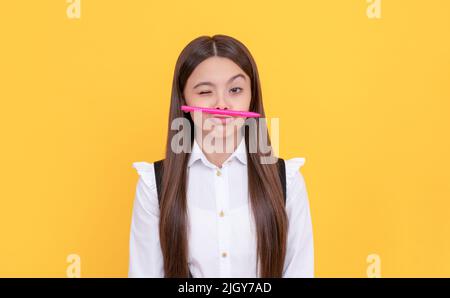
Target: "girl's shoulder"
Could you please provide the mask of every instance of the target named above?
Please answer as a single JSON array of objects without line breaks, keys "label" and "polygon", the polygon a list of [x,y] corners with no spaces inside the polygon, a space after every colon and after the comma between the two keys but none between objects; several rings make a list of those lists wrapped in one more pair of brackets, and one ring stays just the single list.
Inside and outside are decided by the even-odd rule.
[{"label": "girl's shoulder", "polygon": [[154,167],[154,163],[152,162],[141,161],[137,161],[132,163],[132,165],[136,170],[138,174],[147,187],[150,187],[151,190],[156,191],[156,185]]},{"label": "girl's shoulder", "polygon": [[294,157],[296,158],[287,159],[285,160],[286,176],[287,186],[289,186],[295,178],[296,176],[298,179],[298,175],[302,175],[299,171],[299,170],[305,163],[305,158],[303,157]]}]

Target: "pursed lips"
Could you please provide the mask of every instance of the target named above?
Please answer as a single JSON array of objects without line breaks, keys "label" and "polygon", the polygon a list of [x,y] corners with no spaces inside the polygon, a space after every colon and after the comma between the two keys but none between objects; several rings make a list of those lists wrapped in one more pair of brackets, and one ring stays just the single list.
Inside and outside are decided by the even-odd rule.
[{"label": "pursed lips", "polygon": [[226,123],[227,123],[231,121],[233,117],[232,116],[224,115],[214,115],[209,118],[213,119],[215,122]]}]

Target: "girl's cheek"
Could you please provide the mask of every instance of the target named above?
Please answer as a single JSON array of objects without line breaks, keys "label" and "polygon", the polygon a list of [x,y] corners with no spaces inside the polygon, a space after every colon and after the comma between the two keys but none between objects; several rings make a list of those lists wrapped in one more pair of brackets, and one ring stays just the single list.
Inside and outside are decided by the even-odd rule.
[{"label": "girl's cheek", "polygon": [[192,112],[190,112],[191,119],[193,120],[194,126],[198,126],[202,124],[198,122],[200,122],[200,121],[194,117],[194,113]]}]

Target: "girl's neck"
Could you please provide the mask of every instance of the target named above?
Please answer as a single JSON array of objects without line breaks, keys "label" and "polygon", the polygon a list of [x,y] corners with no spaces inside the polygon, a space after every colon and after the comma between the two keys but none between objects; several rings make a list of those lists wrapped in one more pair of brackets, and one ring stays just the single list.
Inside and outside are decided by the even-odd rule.
[{"label": "girl's neck", "polygon": [[[238,139],[237,133],[227,138],[222,138],[222,146],[218,146],[217,150],[214,145],[214,140],[213,142],[212,147],[208,150],[204,150],[203,146],[211,146],[208,142],[205,142],[203,137],[203,140],[197,140],[198,145],[202,150],[206,158],[213,164],[220,168],[221,168],[224,162],[231,156],[238,146],[242,140],[242,136]],[[221,148],[221,152],[214,152]]]}]

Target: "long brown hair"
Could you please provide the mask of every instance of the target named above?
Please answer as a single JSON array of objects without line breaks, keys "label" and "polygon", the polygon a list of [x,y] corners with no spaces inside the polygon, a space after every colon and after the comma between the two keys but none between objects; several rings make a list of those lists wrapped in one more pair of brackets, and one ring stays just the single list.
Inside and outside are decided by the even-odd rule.
[{"label": "long brown hair", "polygon": [[[216,56],[228,58],[238,65],[251,79],[251,96],[250,111],[260,113],[261,117],[265,117],[262,99],[262,95],[257,67],[252,56],[249,51],[240,41],[225,35],[215,35],[211,36],[200,36],[189,43],[182,51],[176,63],[173,80],[168,129],[168,134],[161,186],[160,219],[159,229],[161,247],[164,260],[164,267],[165,277],[188,277],[189,272],[188,263],[188,226],[186,188],[187,180],[187,165],[190,153],[186,152],[176,153],[171,150],[171,140],[178,132],[171,129],[171,123],[175,118],[184,117],[188,119],[191,125],[190,138],[194,140],[194,124],[190,115],[180,110],[180,106],[186,104],[183,94],[184,87],[188,78],[198,64],[209,57]],[[288,223],[285,209],[281,182],[278,174],[277,163],[269,164],[259,162],[261,156],[267,156],[258,150],[254,153],[249,153],[249,138],[248,127],[244,125],[245,131],[244,135],[247,148],[247,154],[248,186],[250,198],[250,203],[257,232],[257,250],[256,259],[260,277],[282,277],[286,250],[287,227]],[[263,128],[267,133],[267,146],[271,146],[266,124],[258,119],[257,124],[258,139]]]}]

